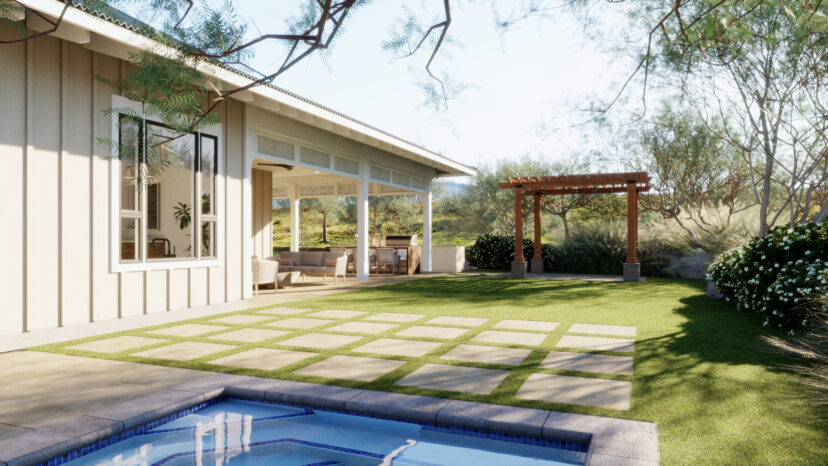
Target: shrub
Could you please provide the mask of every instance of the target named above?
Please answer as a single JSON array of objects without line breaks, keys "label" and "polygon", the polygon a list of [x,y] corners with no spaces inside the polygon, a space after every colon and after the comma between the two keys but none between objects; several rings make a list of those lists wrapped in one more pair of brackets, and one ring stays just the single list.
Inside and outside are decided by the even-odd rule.
[{"label": "shrub", "polygon": [[622,265],[626,257],[626,237],[618,225],[608,223],[600,224],[595,223],[585,225],[572,231],[569,238],[560,246],[557,264],[553,270],[570,273],[582,273],[616,275],[622,274]]},{"label": "shrub", "polygon": [[[515,237],[511,235],[493,234],[486,234],[478,237],[474,244],[466,249],[466,256],[471,266],[477,267],[483,269],[510,269],[514,258],[515,246]],[[534,244],[531,239],[524,238],[523,243],[525,260],[529,261],[532,256]]]},{"label": "shrub", "polygon": [[[794,329],[808,326],[808,319],[803,316],[803,303],[828,294],[828,223],[818,224],[811,223],[790,228],[780,226],[770,229],[765,236],[753,240],[745,246],[729,250],[716,258],[708,269],[708,279],[713,280],[726,299],[735,302],[738,310],[758,312],[765,316],[764,325],[774,324],[793,333]],[[828,312],[824,304],[821,312]]]}]

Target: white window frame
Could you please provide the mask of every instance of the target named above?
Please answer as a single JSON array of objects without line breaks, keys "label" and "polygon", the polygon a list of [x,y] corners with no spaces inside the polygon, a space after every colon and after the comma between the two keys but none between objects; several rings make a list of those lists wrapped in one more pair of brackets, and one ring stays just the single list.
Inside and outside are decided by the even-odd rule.
[{"label": "white window frame", "polygon": [[[217,138],[216,161],[217,171],[215,175],[214,198],[214,215],[207,219],[202,219],[200,209],[194,208],[193,231],[193,246],[196,256],[191,258],[166,260],[153,259],[149,261],[146,257],[146,208],[146,190],[141,190],[141,207],[140,231],[136,233],[136,243],[140,256],[138,261],[123,262],[119,259],[121,255],[120,226],[121,165],[117,148],[114,148],[110,159],[110,181],[109,185],[110,205],[110,271],[114,273],[122,272],[215,267],[223,265],[224,237],[224,194],[223,190],[224,170],[221,133],[221,124],[199,130],[199,132]],[[202,220],[215,221],[214,233],[218,240],[214,242],[216,256],[201,258],[201,244],[200,233]],[[134,110],[136,115],[145,120],[156,121],[156,119],[143,114],[141,104],[113,94],[111,108],[116,109],[128,108]],[[119,136],[119,122],[120,112],[112,111],[111,133],[112,139],[117,141]],[[201,191],[201,175],[194,171],[194,194]]]}]

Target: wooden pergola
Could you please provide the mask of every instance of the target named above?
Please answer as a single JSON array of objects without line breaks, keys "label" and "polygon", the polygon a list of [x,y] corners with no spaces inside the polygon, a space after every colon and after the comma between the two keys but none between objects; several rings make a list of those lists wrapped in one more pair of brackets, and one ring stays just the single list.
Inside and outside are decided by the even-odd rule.
[{"label": "wooden pergola", "polygon": [[555,176],[542,176],[507,178],[506,182],[497,184],[500,188],[515,190],[515,259],[512,265],[512,277],[517,278],[525,278],[527,273],[527,265],[524,259],[523,248],[523,196],[534,195],[534,252],[531,269],[532,273],[543,273],[543,261],[541,253],[541,221],[540,206],[542,197],[549,195],[627,193],[628,218],[627,239],[627,257],[624,266],[624,281],[640,281],[640,272],[637,254],[638,242],[638,194],[650,190],[650,178],[647,172],[629,172],[625,173],[591,174]]}]

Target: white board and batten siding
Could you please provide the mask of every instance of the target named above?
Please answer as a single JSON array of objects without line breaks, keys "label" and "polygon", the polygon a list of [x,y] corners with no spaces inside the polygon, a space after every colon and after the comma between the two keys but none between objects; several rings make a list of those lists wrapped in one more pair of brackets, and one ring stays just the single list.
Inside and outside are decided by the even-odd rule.
[{"label": "white board and batten siding", "polygon": [[[222,124],[219,136],[223,159],[216,182],[222,187],[216,192],[223,197],[218,246],[221,250],[219,265],[117,272],[111,268],[111,191],[119,182],[111,178],[111,147],[96,143],[96,137],[110,138],[113,118],[102,111],[112,106],[112,95],[118,93],[95,77],[118,77],[125,67],[121,60],[85,49],[82,45],[46,36],[17,44],[0,46],[0,162],[0,194],[3,224],[0,228],[0,243],[3,247],[0,281],[0,347],[3,336],[199,306],[243,300],[242,268],[246,263],[242,255],[243,236],[244,104],[232,100],[221,107]],[[0,29],[0,36],[12,33]]]}]

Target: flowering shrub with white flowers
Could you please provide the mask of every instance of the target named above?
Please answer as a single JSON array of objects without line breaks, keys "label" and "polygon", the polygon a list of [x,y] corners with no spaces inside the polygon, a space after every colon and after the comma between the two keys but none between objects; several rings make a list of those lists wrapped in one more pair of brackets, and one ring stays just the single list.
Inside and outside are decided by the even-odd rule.
[{"label": "flowering shrub with white flowers", "polygon": [[765,316],[764,325],[775,325],[788,330],[791,335],[798,328],[809,327],[809,322],[803,311],[807,303],[819,301],[822,313],[828,313],[824,298],[828,292],[828,223],[819,224],[809,223],[792,228],[780,226],[772,228],[762,238],[756,238],[746,245],[728,251],[717,257],[709,267],[707,278],[713,281],[728,301],[734,301],[738,310],[758,312]]}]

